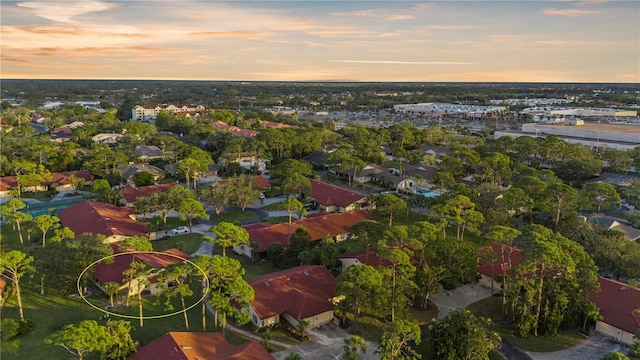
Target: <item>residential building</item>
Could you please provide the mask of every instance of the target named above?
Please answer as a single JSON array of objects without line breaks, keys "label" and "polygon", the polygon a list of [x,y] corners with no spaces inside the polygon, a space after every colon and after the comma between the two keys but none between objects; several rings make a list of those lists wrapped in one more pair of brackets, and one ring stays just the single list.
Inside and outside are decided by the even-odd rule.
[{"label": "residential building", "polygon": [[525,260],[520,249],[502,244],[493,242],[490,246],[495,260],[491,261],[486,260],[486,257],[480,257],[479,259],[478,272],[481,277],[479,282],[484,285],[491,288],[500,284],[495,280],[500,277],[504,277],[510,269],[512,269],[522,264]]},{"label": "residential building", "polygon": [[206,108],[202,105],[198,105],[190,104],[191,105],[181,104],[176,105],[170,104],[159,104],[155,105],[136,105],[131,110],[131,119],[137,121],[155,121],[158,114],[162,111],[167,111],[175,115],[187,114],[194,117],[197,114],[201,114],[206,112]]},{"label": "residential building", "polygon": [[128,360],[189,360],[193,359],[210,360],[276,360],[258,341],[254,340],[238,345],[233,345],[227,341],[221,333],[205,332],[168,332],[128,357]]},{"label": "residential building", "polygon": [[256,136],[260,132],[253,130],[248,129],[244,129],[234,126],[230,125],[221,121],[215,121],[210,124],[218,131],[228,132],[235,136],[238,136],[248,138],[252,138]]},{"label": "residential building", "polygon": [[[162,291],[162,287],[157,282],[157,278],[162,271],[167,267],[191,259],[191,256],[183,252],[176,248],[169,249],[162,252],[131,252],[126,249],[120,248],[118,244],[112,244],[114,251],[113,261],[110,263],[99,263],[94,266],[93,273],[96,285],[106,294],[105,284],[109,282],[114,282],[119,285],[118,292],[125,291],[124,295],[129,297],[137,295],[139,291],[147,290],[152,295],[156,295]],[[146,277],[150,284],[142,287],[138,279],[128,281],[124,273],[135,262],[141,262],[148,266],[149,272]]]},{"label": "residential building", "polygon": [[306,194],[316,203],[325,207],[325,212],[347,212],[359,209],[368,209],[370,205],[368,203],[365,195],[348,189],[314,179],[310,179],[311,187],[311,194]]},{"label": "residential building", "polygon": [[640,289],[615,280],[600,277],[598,281],[600,285],[600,291],[590,293],[589,299],[600,309],[600,314],[601,318],[596,322],[596,330],[615,339],[617,341],[629,345],[633,343],[633,336],[640,328]]},{"label": "residential building", "polygon": [[252,324],[260,328],[278,323],[283,319],[295,329],[301,319],[308,320],[310,328],[328,323],[334,318],[333,312],[336,302],[336,292],[337,280],[323,265],[307,265],[292,268],[252,278],[247,281],[254,288],[255,296],[248,310]]},{"label": "residential building", "polygon": [[116,144],[123,136],[122,134],[112,133],[101,133],[92,137],[92,141],[96,143],[112,144]]},{"label": "residential building", "polygon": [[235,163],[239,164],[242,168],[249,169],[254,168],[262,173],[266,171],[267,166],[270,162],[270,160],[262,158],[256,156],[255,152],[242,152],[238,153],[227,153],[220,157],[218,161],[221,167],[223,167],[230,163]]},{"label": "residential building", "polygon": [[[147,228],[146,224],[134,221],[135,214],[135,210],[130,207],[120,207],[105,203],[88,200],[78,203],[58,212],[62,225],[68,227],[77,235],[88,233],[95,235],[105,235],[105,243],[112,243],[121,241],[129,237],[138,236],[147,236]],[[148,234],[151,240],[155,240],[155,231]]]},{"label": "residential building", "polygon": [[[22,187],[22,191],[46,191],[53,185],[55,185],[57,191],[72,189],[74,185],[71,180],[75,177],[77,179],[84,179],[86,185],[91,185],[94,178],[90,172],[86,170],[77,170],[79,171],[61,172],[57,172],[51,173],[51,179],[36,187],[33,186],[29,187]],[[18,187],[18,182],[16,176],[0,177],[0,195],[8,195],[11,190]]]},{"label": "residential building", "polygon": [[360,251],[341,255],[337,258],[341,263],[341,271],[345,271],[350,267],[356,265],[368,265],[376,267],[379,266],[387,266],[391,265],[391,262],[387,260],[382,258],[377,250],[373,249],[366,249]]},{"label": "residential building", "polygon": [[344,213],[326,214],[321,213],[317,214],[313,214],[304,219],[295,221],[290,224],[286,223],[275,224],[261,223],[244,227],[249,234],[249,242],[259,244],[256,248],[243,245],[234,247],[233,251],[239,254],[252,258],[256,254],[265,253],[269,245],[276,242],[281,244],[286,248],[289,244],[289,239],[298,227],[303,227],[307,229],[312,241],[318,241],[327,238],[332,238],[335,242],[346,240],[350,232],[352,226],[364,220],[372,220],[373,218],[367,211],[361,210]]},{"label": "residential building", "polygon": [[[260,175],[256,175],[251,177],[252,180],[256,188],[262,191],[263,191],[267,190],[271,188],[271,184],[264,176]],[[228,179],[222,179],[217,181],[220,183],[226,183],[230,180]]]},{"label": "residential building", "polygon": [[592,221],[610,230],[613,230],[621,232],[625,238],[631,241],[636,241],[640,240],[640,229],[634,228],[631,223],[625,220],[602,214],[597,214],[593,217]]},{"label": "residential building", "polygon": [[160,159],[164,158],[164,151],[156,146],[150,145],[152,146],[146,145],[141,145],[136,147],[135,152],[139,159],[143,161],[147,161],[153,159]]},{"label": "residential building", "polygon": [[165,171],[158,167],[153,165],[141,163],[135,163],[117,167],[122,175],[124,180],[128,183],[132,184],[133,182],[132,178],[135,173],[141,172],[145,172],[149,173],[154,176],[154,181],[162,180],[166,175]]},{"label": "residential building", "polygon": [[167,184],[160,184],[147,186],[137,187],[129,187],[121,189],[121,192],[123,196],[122,201],[123,205],[129,206],[133,206],[133,204],[138,198],[151,195],[153,193],[166,191],[176,185],[173,183],[169,183]]}]

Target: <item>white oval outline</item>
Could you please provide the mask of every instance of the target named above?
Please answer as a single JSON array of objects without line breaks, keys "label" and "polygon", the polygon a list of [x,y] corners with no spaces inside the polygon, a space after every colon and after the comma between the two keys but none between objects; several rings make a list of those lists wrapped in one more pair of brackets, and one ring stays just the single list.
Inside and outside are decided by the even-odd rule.
[{"label": "white oval outline", "polygon": [[[153,251],[130,251],[128,252],[118,253],[107,256],[95,261],[86,267],[80,274],[77,281],[77,287],[78,293],[85,303],[97,310],[106,314],[129,319],[139,319],[146,320],[157,319],[174,316],[190,310],[204,301],[209,292],[209,281],[204,270],[190,260],[177,255],[163,252]],[[167,314],[141,317],[116,313],[101,308],[89,302],[82,293],[80,285],[81,279],[83,276],[90,268],[106,259],[114,258],[118,256],[132,254],[140,254],[145,253],[165,255],[180,259],[187,262],[198,270],[207,280],[207,289],[200,299],[193,304],[183,310],[181,310]]]}]

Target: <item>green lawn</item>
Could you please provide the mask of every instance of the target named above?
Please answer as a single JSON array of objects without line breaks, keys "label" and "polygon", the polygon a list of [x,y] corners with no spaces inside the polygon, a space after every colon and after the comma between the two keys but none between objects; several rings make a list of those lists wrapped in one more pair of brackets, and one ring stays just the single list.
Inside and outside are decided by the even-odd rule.
[{"label": "green lawn", "polygon": [[490,297],[467,306],[467,308],[477,315],[491,318],[496,328],[502,337],[513,343],[525,351],[540,352],[550,352],[565,349],[577,345],[585,339],[575,331],[571,330],[560,330],[557,336],[552,338],[546,337],[538,337],[530,336],[526,338],[522,338],[515,335],[511,326],[505,323],[502,319],[502,299],[499,297]]},{"label": "green lawn", "polygon": [[21,194],[21,198],[32,199],[34,199],[46,202],[51,200],[57,193],[58,192],[52,191],[40,191],[38,192],[22,192]]},{"label": "green lawn", "polygon": [[159,240],[152,242],[154,250],[159,251],[164,251],[173,248],[178,248],[182,251],[188,254],[191,254],[197,251],[202,241],[206,241],[204,236],[197,233],[187,234],[173,236],[167,239]]},{"label": "green lawn", "polygon": [[[270,217],[266,219],[268,223],[274,224],[287,223],[288,223],[289,219],[289,217],[287,216],[273,216],[275,217]],[[292,221],[298,220],[297,219],[297,217],[295,215],[292,217]]]},{"label": "green lawn", "polygon": [[275,202],[277,203],[272,203],[263,207],[260,208],[260,210],[267,211],[276,211],[283,210],[279,207],[281,206],[281,202]]},{"label": "green lawn", "polygon": [[228,222],[238,224],[242,224],[249,221],[253,220],[257,215],[252,211],[246,211],[242,212],[241,210],[231,210],[222,212],[218,215],[214,214],[211,215],[211,220],[216,223],[223,222]]}]

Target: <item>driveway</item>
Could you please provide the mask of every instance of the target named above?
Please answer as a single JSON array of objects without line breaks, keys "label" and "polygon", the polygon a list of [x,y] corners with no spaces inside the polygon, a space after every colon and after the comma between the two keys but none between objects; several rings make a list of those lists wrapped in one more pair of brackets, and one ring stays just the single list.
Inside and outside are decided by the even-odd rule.
[{"label": "driveway", "polygon": [[[276,360],[283,360],[290,354],[299,354],[305,360],[333,360],[340,359],[343,352],[344,341],[350,338],[350,335],[340,327],[332,323],[329,323],[306,331],[312,338],[312,340],[272,354]],[[360,359],[369,360],[379,360],[380,356],[373,354],[377,348],[378,344],[368,341],[369,345],[367,351]]]},{"label": "driveway", "polygon": [[604,355],[609,352],[617,351],[625,354],[628,352],[628,348],[608,337],[594,330],[591,335],[583,342],[573,347],[559,351],[546,353],[534,352],[526,352],[534,360],[595,360],[599,359]]},{"label": "driveway", "polygon": [[430,300],[438,307],[438,319],[444,319],[451,310],[460,309],[464,309],[469,305],[485,298],[491,296],[491,289],[478,283],[479,284],[470,284],[459,287],[450,291],[442,290],[442,289],[436,294],[430,296]]}]

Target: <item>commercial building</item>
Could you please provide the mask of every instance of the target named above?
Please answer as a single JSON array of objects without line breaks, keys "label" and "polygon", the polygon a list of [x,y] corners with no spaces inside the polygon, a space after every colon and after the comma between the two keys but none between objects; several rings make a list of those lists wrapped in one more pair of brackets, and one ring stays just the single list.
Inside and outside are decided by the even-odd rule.
[{"label": "commercial building", "polygon": [[515,137],[527,136],[536,137],[545,137],[551,135],[555,135],[569,143],[585,145],[592,148],[603,147],[620,150],[625,150],[634,148],[640,145],[640,126],[631,124],[613,123],[595,123],[585,122],[579,119],[573,119],[560,123],[528,123],[522,125],[521,131],[497,131],[493,134],[495,139],[506,136]]}]

